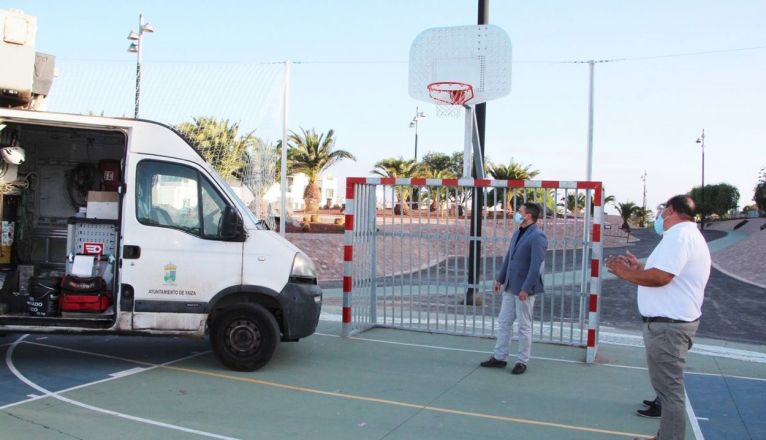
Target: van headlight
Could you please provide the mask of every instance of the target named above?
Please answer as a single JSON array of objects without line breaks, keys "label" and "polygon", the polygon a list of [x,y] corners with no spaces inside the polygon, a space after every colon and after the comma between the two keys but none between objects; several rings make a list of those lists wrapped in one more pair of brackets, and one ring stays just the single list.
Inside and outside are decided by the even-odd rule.
[{"label": "van headlight", "polygon": [[293,261],[290,278],[291,282],[308,283],[316,284],[317,276],[315,267],[311,259],[304,254],[299,252],[296,255]]}]

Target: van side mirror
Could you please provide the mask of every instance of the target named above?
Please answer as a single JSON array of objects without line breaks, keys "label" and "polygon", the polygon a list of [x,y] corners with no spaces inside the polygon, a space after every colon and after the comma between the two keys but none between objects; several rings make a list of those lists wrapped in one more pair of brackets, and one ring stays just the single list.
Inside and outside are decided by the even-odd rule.
[{"label": "van side mirror", "polygon": [[222,220],[222,238],[231,241],[244,241],[246,237],[243,225],[243,221],[238,212],[232,206],[227,206],[224,210]]}]

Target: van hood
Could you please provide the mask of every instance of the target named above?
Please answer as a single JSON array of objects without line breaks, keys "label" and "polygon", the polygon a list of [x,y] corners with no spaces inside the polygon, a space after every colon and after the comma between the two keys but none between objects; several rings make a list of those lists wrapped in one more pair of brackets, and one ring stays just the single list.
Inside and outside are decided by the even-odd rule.
[{"label": "van hood", "polygon": [[259,230],[254,228],[252,229],[248,229],[248,234],[262,234],[267,237],[274,242],[275,245],[280,246],[278,245],[284,246],[296,252],[306,253],[278,233],[274,231],[266,230]]}]

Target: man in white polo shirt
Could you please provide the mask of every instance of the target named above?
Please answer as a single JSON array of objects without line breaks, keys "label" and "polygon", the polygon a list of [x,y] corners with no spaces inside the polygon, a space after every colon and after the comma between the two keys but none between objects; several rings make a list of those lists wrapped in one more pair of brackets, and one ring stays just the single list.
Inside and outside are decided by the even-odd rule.
[{"label": "man in white polo shirt", "polygon": [[638,285],[638,306],[644,322],[643,334],[650,380],[661,402],[662,413],[659,432],[656,439],[667,440],[684,439],[686,422],[685,411],[684,371],[687,354],[699,324],[705,288],[710,274],[711,260],[708,246],[694,221],[695,205],[690,196],[676,195],[659,207],[654,228],[663,237],[643,266],[629,251],[624,255],[609,258],[606,264],[609,271],[618,277]]}]

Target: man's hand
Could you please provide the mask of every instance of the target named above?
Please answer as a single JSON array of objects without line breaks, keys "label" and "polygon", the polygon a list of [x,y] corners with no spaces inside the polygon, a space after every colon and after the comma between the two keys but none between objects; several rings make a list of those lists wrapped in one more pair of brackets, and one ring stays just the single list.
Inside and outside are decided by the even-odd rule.
[{"label": "man's hand", "polygon": [[497,294],[501,292],[502,288],[502,284],[497,281],[494,281],[493,288],[493,292]]},{"label": "man's hand", "polygon": [[615,275],[621,279],[625,273],[631,271],[630,264],[625,256],[619,255],[614,256],[610,256],[606,262],[606,266],[609,272]]},{"label": "man's hand", "polygon": [[638,260],[629,250],[626,250],[626,254],[623,257],[623,261],[628,265],[629,269],[634,270],[642,270],[643,266]]},{"label": "man's hand", "polygon": [[522,290],[521,290],[518,297],[520,301],[525,301],[527,300],[529,295],[528,294],[526,291]]}]

